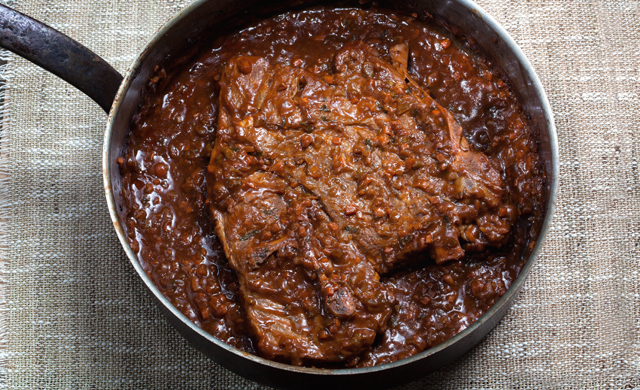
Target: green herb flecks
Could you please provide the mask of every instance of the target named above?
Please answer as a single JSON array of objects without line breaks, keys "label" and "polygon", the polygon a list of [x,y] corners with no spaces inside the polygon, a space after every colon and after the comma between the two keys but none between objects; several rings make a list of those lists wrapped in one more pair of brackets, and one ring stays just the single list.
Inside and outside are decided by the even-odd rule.
[{"label": "green herb flecks", "polygon": [[254,235],[259,232],[256,230],[252,230],[239,237],[240,242],[241,241],[245,241],[254,236]]},{"label": "green herb flecks", "polygon": [[361,230],[358,227],[346,226],[345,225],[344,230],[350,233],[357,233]]},{"label": "green herb flecks", "polygon": [[313,127],[310,123],[306,122],[302,124],[302,130],[306,133],[312,133],[313,131]]}]

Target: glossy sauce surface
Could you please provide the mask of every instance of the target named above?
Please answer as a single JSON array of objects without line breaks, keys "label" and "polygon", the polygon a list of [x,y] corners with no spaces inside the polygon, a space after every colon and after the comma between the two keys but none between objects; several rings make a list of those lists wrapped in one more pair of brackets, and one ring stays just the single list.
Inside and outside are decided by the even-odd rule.
[{"label": "glossy sauce surface", "polygon": [[[290,363],[323,366],[369,366],[399,360],[438,344],[459,333],[490,308],[507,290],[523,266],[523,256],[537,235],[542,214],[541,190],[544,180],[536,150],[536,139],[516,98],[498,72],[482,58],[440,30],[407,17],[385,11],[346,9],[317,9],[286,14],[265,20],[218,41],[169,75],[162,67],[158,67],[139,111],[134,118],[128,144],[120,161],[126,210],[127,235],[144,268],[168,299],[198,326],[231,345],[243,350]],[[293,357],[262,348],[241,293],[237,266],[232,268],[215,233],[211,212],[206,206],[211,178],[206,168],[215,149],[220,109],[219,103],[220,83],[225,68],[234,57],[251,56],[265,59],[271,66],[297,68],[321,77],[335,75],[335,54],[356,41],[379,52],[382,60],[392,64],[390,49],[405,44],[409,50],[409,77],[457,121],[471,152],[485,157],[499,174],[503,192],[499,198],[508,208],[495,208],[495,220],[509,218],[509,228],[490,240],[482,232],[463,236],[460,242],[465,251],[436,262],[428,258],[418,263],[400,261],[398,266],[377,266],[388,312],[370,308],[362,311],[363,318],[375,332],[366,336],[359,334],[358,351],[352,355],[336,354],[326,361],[313,355]],[[260,288],[286,293],[284,298],[310,309],[327,297],[305,293],[314,282],[301,268],[285,267],[271,277],[261,276],[265,284]],[[268,241],[250,229],[238,235],[238,243]],[[340,333],[345,325],[339,323],[325,324],[326,332],[353,338],[353,333]],[[331,226],[315,223],[319,236],[332,237]],[[455,178],[448,176],[442,196],[453,193]],[[312,209],[314,200],[305,200],[303,193],[297,201]],[[234,152],[219,149],[221,155]],[[376,321],[366,320],[371,313]],[[492,209],[484,209],[489,217]]]}]

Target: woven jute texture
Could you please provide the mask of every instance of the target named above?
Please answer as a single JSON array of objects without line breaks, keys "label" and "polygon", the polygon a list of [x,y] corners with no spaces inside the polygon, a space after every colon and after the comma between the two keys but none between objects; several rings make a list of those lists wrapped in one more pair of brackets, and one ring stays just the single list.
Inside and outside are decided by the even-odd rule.
[{"label": "woven jute texture", "polygon": [[[553,226],[542,253],[514,307],[482,343],[463,358],[405,389],[524,388],[640,388],[640,182],[638,160],[640,153],[640,7],[637,1],[479,0],[479,4],[509,31],[534,65],[548,93],[558,129],[561,160],[560,192]],[[0,285],[0,379],[9,389],[96,389],[107,388],[194,389],[258,389],[262,387],[224,370],[198,352],[167,324],[147,294],[120,247],[110,222],[102,188],[101,151],[106,116],[96,104],[71,86],[22,59],[6,54],[9,63],[1,70],[6,82],[0,149],[0,240],[2,281]],[[9,4],[87,45],[124,73],[148,38],[189,1],[175,0],[19,0]]]}]

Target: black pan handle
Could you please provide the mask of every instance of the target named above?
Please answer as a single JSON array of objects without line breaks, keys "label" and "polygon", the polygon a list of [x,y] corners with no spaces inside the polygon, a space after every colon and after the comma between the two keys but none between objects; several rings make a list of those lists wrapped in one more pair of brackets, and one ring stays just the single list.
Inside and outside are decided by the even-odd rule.
[{"label": "black pan handle", "polygon": [[63,79],[86,94],[98,104],[108,113],[121,83],[123,78],[117,71],[95,53],[56,30],[51,28],[36,20],[3,5],[0,5],[0,47],[7,49],[15,53]]}]

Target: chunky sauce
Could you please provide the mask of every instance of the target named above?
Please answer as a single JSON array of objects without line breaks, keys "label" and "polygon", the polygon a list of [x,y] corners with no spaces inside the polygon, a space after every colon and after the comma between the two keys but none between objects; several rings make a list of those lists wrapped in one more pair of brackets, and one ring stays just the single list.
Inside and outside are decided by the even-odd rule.
[{"label": "chunky sauce", "polygon": [[[159,66],[133,122],[126,150],[120,161],[126,212],[125,223],[130,244],[155,284],[180,311],[209,333],[235,347],[270,358],[296,364],[337,367],[370,366],[405,358],[445,341],[470,325],[503,295],[520,272],[526,252],[532,245],[541,222],[543,177],[534,136],[519,103],[505,80],[486,60],[440,30],[407,17],[381,11],[314,9],[270,18],[216,42],[185,65],[169,72]],[[381,221],[402,221],[408,214],[392,215],[397,208],[375,200],[341,203],[322,191],[334,179],[324,170],[315,171],[311,160],[301,161],[315,150],[331,154],[342,143],[366,133],[359,124],[347,128],[324,104],[318,109],[319,123],[289,123],[296,142],[283,138],[280,156],[255,150],[256,140],[242,145],[248,152],[237,162],[238,145],[221,136],[216,142],[216,132],[225,131],[221,112],[228,116],[233,105],[220,108],[220,95],[229,83],[239,80],[260,64],[304,77],[340,91],[339,53],[370,55],[372,63],[396,76],[406,72],[406,94],[418,102],[403,108],[396,101],[388,108],[385,103],[400,98],[394,92],[370,107],[389,121],[389,141],[383,132],[348,151],[351,166],[372,150],[391,151],[399,155],[389,169],[408,171],[427,170],[430,160],[411,153],[429,147],[453,150],[452,142],[434,140],[399,142],[391,130],[398,130],[404,111],[418,115],[417,103],[431,102],[426,115],[446,132],[446,115],[461,128],[466,152],[457,161],[454,152],[434,154],[431,182],[438,182],[441,193],[424,197],[438,212],[428,217],[432,230],[392,233],[383,245],[360,232]],[[232,256],[269,252],[267,247],[284,228],[282,224],[269,231],[248,226],[259,218],[270,226],[279,218],[298,221],[286,226],[299,238],[311,234],[317,241],[316,253],[324,250],[327,257],[315,263],[290,263],[274,257],[265,258],[261,274]],[[300,345],[316,344],[304,351],[293,342],[269,342],[274,336],[259,333],[264,309],[253,305],[271,294],[286,303],[282,312],[293,318],[302,313],[318,324],[312,339],[300,339]],[[469,164],[486,166],[481,190],[461,179]],[[256,197],[255,187],[285,186],[282,198]],[[370,225],[350,223],[364,206],[372,208]],[[242,193],[237,192],[251,165],[262,167]],[[267,205],[245,222],[239,222],[243,208],[260,204]],[[230,229],[219,228],[230,262],[216,233],[213,215]],[[408,64],[398,65],[397,49],[408,48]],[[240,162],[245,169],[243,175],[230,175]],[[321,265],[337,253],[340,260],[332,265]],[[323,121],[341,124],[325,131]],[[264,295],[249,296],[247,285]],[[317,147],[322,137],[332,149]],[[366,291],[354,298],[344,291]],[[343,93],[355,106],[359,98]],[[279,253],[290,251],[290,247],[279,247]],[[349,178],[362,182],[360,173]],[[293,178],[285,183],[275,176]],[[251,200],[238,204],[241,195]],[[323,286],[315,294],[313,284]],[[335,276],[324,275],[328,267]],[[311,195],[307,188],[319,189]]]}]

